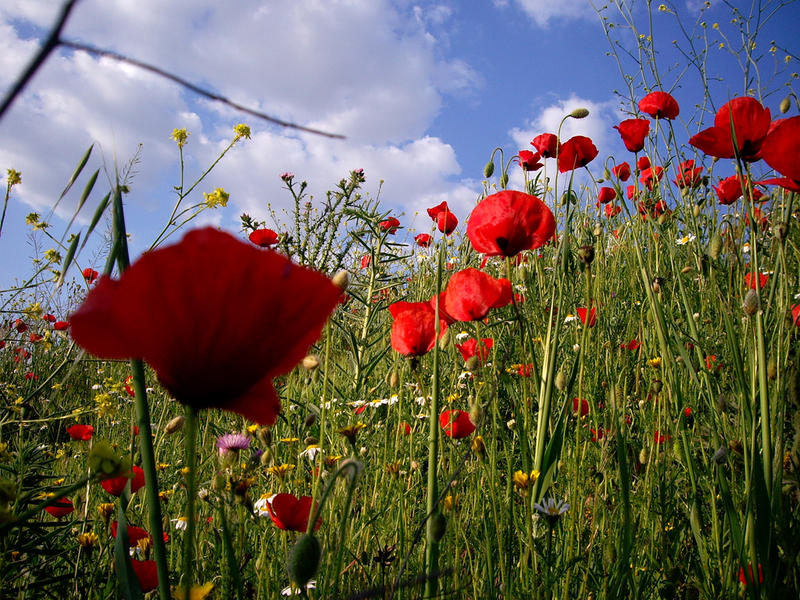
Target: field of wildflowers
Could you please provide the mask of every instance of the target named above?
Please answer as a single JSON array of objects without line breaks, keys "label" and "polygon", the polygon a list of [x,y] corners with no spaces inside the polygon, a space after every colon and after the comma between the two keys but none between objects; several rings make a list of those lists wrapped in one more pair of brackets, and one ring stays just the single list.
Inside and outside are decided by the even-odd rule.
[{"label": "field of wildflowers", "polygon": [[[800,105],[793,95],[774,102],[759,90],[719,102],[711,120],[683,141],[676,124],[682,109],[671,93],[631,89],[630,116],[616,125],[627,155],[601,157],[591,138],[544,131],[508,160],[499,148],[485,167],[483,191],[470,214],[452,213],[446,202],[428,209],[423,232],[413,232],[366,191],[371,174],[353,169],[316,206],[306,198],[306,182],[290,172],[280,175],[295,207],[286,215],[271,213],[272,224],[242,214],[240,232],[185,228],[198,213],[224,208],[229,198],[222,187],[195,198],[209,169],[185,184],[182,155],[190,149],[187,130],[173,132],[181,167],[175,210],[147,253],[131,262],[127,245],[124,196],[129,190],[124,171],[101,199],[83,156],[67,187],[83,186],[80,204],[97,204],[91,223],[72,222],[60,236],[35,212],[26,218],[38,255],[28,282],[0,292],[0,593],[2,598],[436,598],[796,598],[800,587],[800,290]],[[88,237],[107,235],[101,257],[84,257]],[[22,173],[7,169],[5,202],[22,183]],[[251,134],[240,123],[220,157]],[[523,174],[522,190],[508,188],[513,169]],[[563,119],[583,119],[589,112],[578,108]]]}]

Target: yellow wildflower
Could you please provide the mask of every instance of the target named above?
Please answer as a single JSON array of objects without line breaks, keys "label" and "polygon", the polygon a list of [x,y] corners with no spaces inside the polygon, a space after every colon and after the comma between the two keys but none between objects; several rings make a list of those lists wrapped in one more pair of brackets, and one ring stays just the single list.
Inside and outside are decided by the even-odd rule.
[{"label": "yellow wildflower", "polygon": [[244,124],[245,123],[241,123],[234,126],[235,140],[238,140],[242,138],[251,139],[251,131],[248,125]]},{"label": "yellow wildflower", "polygon": [[204,193],[205,204],[208,208],[225,207],[229,199],[229,194],[222,188],[217,188],[211,193]]},{"label": "yellow wildflower", "polygon": [[13,169],[9,168],[7,171],[7,186],[9,189],[14,186],[21,183],[21,172],[17,171]]},{"label": "yellow wildflower", "polygon": [[657,368],[661,367],[662,363],[662,358],[660,357],[655,357],[653,358],[648,360],[647,363],[650,367]]},{"label": "yellow wildflower", "polygon": [[180,149],[187,144],[187,140],[189,135],[185,128],[178,129],[174,129],[172,134],[172,138],[177,144]]},{"label": "yellow wildflower", "polygon": [[274,465],[267,468],[267,472],[272,475],[276,476],[283,480],[287,473],[295,469],[295,464],[289,464],[285,463],[281,465]]}]

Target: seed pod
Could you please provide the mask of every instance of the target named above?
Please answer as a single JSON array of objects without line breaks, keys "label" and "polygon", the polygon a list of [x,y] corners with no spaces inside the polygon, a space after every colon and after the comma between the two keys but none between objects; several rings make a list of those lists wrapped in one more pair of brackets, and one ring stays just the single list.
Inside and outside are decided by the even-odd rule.
[{"label": "seed pod", "polygon": [[446,518],[442,513],[438,511],[432,515],[427,524],[427,539],[432,542],[437,542],[441,540],[446,530]]},{"label": "seed pod", "polygon": [[715,233],[710,240],[709,245],[707,251],[708,256],[712,259],[717,259],[721,251],[723,243],[721,236],[717,233]]},{"label": "seed pod", "polygon": [[399,375],[396,369],[393,369],[390,374],[388,382],[390,387],[395,388],[399,385]]},{"label": "seed pod", "polygon": [[338,287],[342,290],[346,290],[349,284],[349,275],[347,271],[343,270],[337,273],[332,279],[332,283]]},{"label": "seed pod", "polygon": [[562,392],[566,389],[566,377],[562,370],[556,374],[554,383],[557,389]]},{"label": "seed pod", "polygon": [[640,452],[638,457],[639,463],[643,465],[647,463],[648,456],[646,448],[642,448]]},{"label": "seed pod", "polygon": [[483,417],[483,410],[480,403],[476,402],[470,406],[469,411],[469,419],[473,424],[478,425]]},{"label": "seed pod", "polygon": [[287,565],[287,568],[290,579],[297,587],[304,589],[306,585],[316,573],[320,563],[321,555],[321,545],[317,538],[313,535],[303,534],[298,539],[290,552]]},{"label": "seed pod", "polygon": [[485,178],[489,178],[493,175],[495,167],[493,161],[489,161],[485,166],[483,172]]},{"label": "seed pod", "polygon": [[779,109],[782,114],[785,114],[790,110],[791,106],[791,98],[790,96],[786,96],[781,102],[779,106]]},{"label": "seed pod", "polygon": [[590,245],[579,247],[577,253],[578,257],[587,267],[591,265],[595,257],[595,251],[594,247]]},{"label": "seed pod", "polygon": [[759,310],[760,306],[758,295],[755,289],[750,289],[745,296],[742,307],[744,312],[747,316],[751,317]]},{"label": "seed pod", "polygon": [[701,208],[700,206],[696,204],[693,208],[693,215],[695,218],[699,217],[699,216],[701,212]]},{"label": "seed pod", "polygon": [[774,354],[771,354],[768,359],[767,366],[767,375],[770,380],[775,380],[777,377],[777,362]]},{"label": "seed pod", "polygon": [[304,369],[311,371],[317,368],[320,364],[319,360],[316,356],[312,355],[308,355],[302,359],[301,364]]},{"label": "seed pod", "polygon": [[179,431],[183,428],[185,422],[185,418],[183,415],[179,415],[170,420],[164,428],[164,432],[169,435],[169,434],[173,434]]},{"label": "seed pod", "polygon": [[587,117],[590,113],[588,109],[581,107],[573,110],[569,115],[571,117],[577,119],[581,119]]},{"label": "seed pod", "polygon": [[501,188],[505,189],[508,183],[509,178],[508,174],[505,172],[501,175],[500,180],[500,184]]},{"label": "seed pod", "polygon": [[308,428],[312,427],[315,423],[317,419],[317,417],[316,413],[309,413],[305,419],[304,424],[305,427]]}]

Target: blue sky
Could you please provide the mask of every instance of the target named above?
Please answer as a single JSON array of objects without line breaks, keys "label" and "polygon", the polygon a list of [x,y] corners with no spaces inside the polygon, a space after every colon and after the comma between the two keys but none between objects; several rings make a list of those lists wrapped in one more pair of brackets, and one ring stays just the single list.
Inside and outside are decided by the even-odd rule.
[{"label": "blue sky", "polygon": [[[446,199],[463,222],[481,190],[482,170],[494,146],[502,146],[510,157],[539,133],[554,131],[563,115],[579,105],[591,109],[590,118],[567,123],[562,136],[591,136],[601,153],[592,169],[599,177],[605,156],[628,157],[613,126],[623,119],[627,90],[594,7],[584,0],[269,0],[180,0],[81,0],[66,26],[65,37],[147,61],[268,114],[347,135],[343,142],[275,128],[199,98],[172,83],[124,65],[63,50],[53,55],[0,123],[0,177],[8,167],[22,172],[23,184],[14,189],[0,243],[0,290],[29,272],[29,257],[34,254],[23,217],[32,210],[47,214],[83,152],[93,142],[97,146],[87,170],[102,169],[95,201],[101,197],[116,163],[125,164],[142,144],[141,159],[126,202],[133,251],[144,250],[164,224],[174,201],[172,186],[177,183],[178,155],[170,133],[181,126],[191,133],[185,150],[187,179],[201,172],[231,139],[233,125],[246,121],[253,131],[252,139],[239,143],[198,189],[194,201],[219,186],[231,193],[228,208],[206,212],[197,224],[212,224],[236,232],[242,211],[266,220],[266,204],[281,208],[291,200],[278,176],[287,170],[308,181],[312,193],[320,197],[352,168],[365,168],[367,192],[376,193],[382,179],[381,204],[399,214],[403,225],[425,231],[430,221],[413,215]],[[686,47],[674,14],[689,28],[703,18],[710,48],[707,63],[715,107],[746,91],[741,71],[730,51],[737,32],[729,4],[750,11],[750,3],[678,1],[660,13],[653,4],[653,23],[664,88],[673,91],[682,108],[679,131],[694,132],[714,118],[694,107],[703,99],[698,74],[691,67],[679,77],[687,61],[673,51],[673,40]],[[60,8],[53,0],[7,0],[0,5],[0,93],[4,93],[27,63]],[[791,2],[763,26],[755,53],[762,54],[762,86],[774,92],[764,100],[774,113],[799,69],[800,6]],[[57,238],[65,228],[61,218],[76,204],[82,183],[63,201],[63,212],[50,218]],[[632,15],[638,29],[648,34],[645,1],[634,1]],[[628,48],[636,47],[631,29],[617,25],[611,36]],[[612,4],[602,13],[612,22],[621,23],[620,12]],[[81,266],[103,266],[86,253]],[[629,61],[622,68],[635,77],[635,64]],[[88,206],[80,217],[88,220],[95,206]],[[519,171],[513,171],[512,187],[522,180]],[[779,2],[761,2],[768,12]],[[633,79],[641,97],[641,78]],[[655,84],[649,73],[644,84]]]}]

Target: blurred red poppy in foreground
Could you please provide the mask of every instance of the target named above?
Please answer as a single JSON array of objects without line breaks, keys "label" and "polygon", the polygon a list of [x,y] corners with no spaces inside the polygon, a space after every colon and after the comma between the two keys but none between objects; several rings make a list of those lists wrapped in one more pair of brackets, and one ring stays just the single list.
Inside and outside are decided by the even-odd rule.
[{"label": "blurred red poppy in foreground", "polygon": [[259,229],[252,231],[249,235],[249,240],[256,245],[262,247],[270,247],[278,243],[278,233],[270,229]]},{"label": "blurred red poppy in foreground", "polygon": [[643,97],[638,104],[639,110],[654,118],[660,118],[675,119],[679,114],[679,106],[676,100],[668,93],[661,91],[654,91]]},{"label": "blurred red poppy in foreground", "polygon": [[459,410],[446,410],[440,416],[439,421],[445,435],[454,439],[458,439],[466,437],[472,434],[476,428],[470,419],[467,412]]},{"label": "blurred red poppy in foreground", "polygon": [[142,592],[147,593],[157,588],[158,584],[157,566],[154,560],[138,561],[140,560],[131,560],[131,565],[139,583]]},{"label": "blurred red poppy in foreground", "polygon": [[491,256],[516,256],[520,251],[542,247],[552,236],[555,231],[555,220],[551,211],[539,198],[519,191],[506,190],[488,196],[474,208],[468,220],[467,235],[476,251]]},{"label": "blurred red poppy in foreground", "polygon": [[558,156],[558,168],[561,173],[569,171],[585,166],[597,156],[598,150],[595,146],[590,138],[583,136],[574,136],[562,144]]},{"label": "blurred red poppy in foreground", "polygon": [[133,494],[145,485],[145,478],[143,470],[137,466],[132,466],[132,479],[126,475],[100,481],[100,484],[105,491],[114,496],[120,497],[129,479],[131,479],[131,494]]},{"label": "blurred red poppy in foreground", "polygon": [[511,303],[512,299],[511,283],[506,279],[497,279],[477,269],[467,268],[455,274],[449,281],[444,293],[444,309],[450,316],[459,321],[472,321],[484,319],[492,308],[499,308]]},{"label": "blurred red poppy in foreground", "polygon": [[73,512],[74,508],[72,501],[67,498],[62,498],[55,503],[55,504],[44,509],[47,513],[56,518],[61,518]]},{"label": "blurred red poppy in foreground", "polygon": [[68,434],[72,440],[81,441],[87,441],[91,439],[94,432],[93,426],[89,425],[76,424],[66,428]]},{"label": "blurred red poppy in foreground", "polygon": [[281,407],[272,379],[291,370],[309,350],[340,297],[341,289],[320,273],[296,265],[276,252],[256,248],[212,227],[189,232],[180,243],[145,254],[116,280],[106,277],[101,278],[71,320],[73,339],[90,353],[106,359],[142,358],[152,366],[162,384],[175,399],[196,409],[219,408],[232,411],[261,424],[273,424]]},{"label": "blurred red poppy in foreground", "polygon": [[759,289],[763,288],[766,284],[769,278],[768,274],[761,273],[757,274],[751,272],[744,275],[746,289],[755,289],[757,282]]},{"label": "blurred red poppy in foreground", "polygon": [[[313,500],[311,496],[302,496],[298,498],[291,494],[287,493],[281,493],[272,497],[266,504],[269,514],[274,524],[279,528],[285,530],[303,532],[307,530]],[[317,531],[321,525],[321,518],[318,518],[313,530]]]},{"label": "blurred red poppy in foreground", "polygon": [[650,122],[646,119],[628,119],[623,121],[618,125],[613,127],[618,131],[627,150],[634,152],[638,152],[642,150],[644,146],[644,142],[649,132]]},{"label": "blurred red poppy in foreground", "polygon": [[[744,568],[740,566],[739,575],[739,581],[741,584],[746,586],[750,582],[754,582],[754,576],[753,567],[751,563],[748,568],[749,577],[746,578]],[[759,583],[763,583],[764,581],[762,565],[758,563],[757,567]]]},{"label": "blurred red poppy in foreground", "polygon": [[771,118],[769,109],[762,106],[756,99],[749,97],[739,97],[727,102],[716,114],[713,127],[706,129],[691,137],[689,143],[708,155],[719,158],[734,158],[737,154],[744,161],[755,161],[760,159],[761,146],[770,128]]},{"label": "blurred red poppy in foreground", "polygon": [[[583,307],[577,309],[577,313],[580,320],[583,324],[589,327],[594,327],[596,323],[596,307],[592,307],[587,314],[587,309]],[[588,317],[588,323],[587,320],[587,315]]]},{"label": "blurred red poppy in foreground", "polygon": [[[435,322],[435,310],[429,302],[408,302],[402,301],[394,303],[389,306],[389,311],[394,319],[391,332],[391,345],[398,353],[408,356],[422,356],[432,349],[436,341]],[[440,317],[440,337],[447,328],[447,322]]]}]

